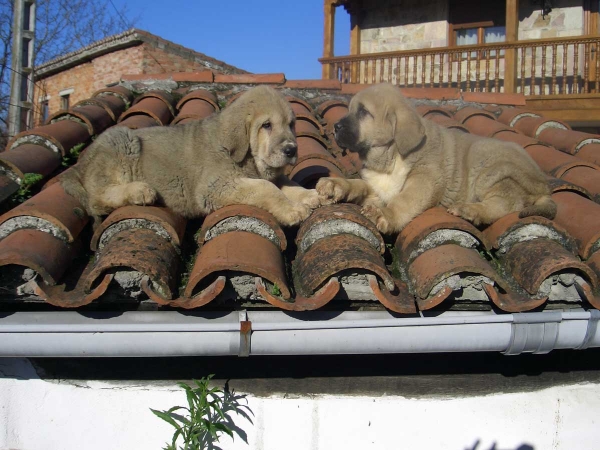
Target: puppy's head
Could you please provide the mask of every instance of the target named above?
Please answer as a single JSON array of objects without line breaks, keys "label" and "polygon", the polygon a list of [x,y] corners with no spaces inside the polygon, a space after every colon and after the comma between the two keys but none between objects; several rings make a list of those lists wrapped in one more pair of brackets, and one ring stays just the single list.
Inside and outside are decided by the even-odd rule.
[{"label": "puppy's head", "polygon": [[336,142],[342,147],[358,153],[362,159],[368,160],[372,150],[377,149],[377,154],[383,156],[389,151],[395,150],[404,155],[415,149],[421,142],[425,135],[425,130],[420,117],[412,105],[403,97],[398,88],[390,84],[379,84],[370,87],[356,94],[349,103],[349,113],[334,125]]},{"label": "puppy's head", "polygon": [[282,173],[283,167],[288,164],[295,164],[297,157],[297,144],[295,134],[295,116],[289,104],[281,94],[272,88],[264,86],[260,86],[249,90],[237,99],[222,113],[223,121],[222,138],[226,147],[235,161],[241,163],[250,153],[261,176],[268,179],[277,176]]}]

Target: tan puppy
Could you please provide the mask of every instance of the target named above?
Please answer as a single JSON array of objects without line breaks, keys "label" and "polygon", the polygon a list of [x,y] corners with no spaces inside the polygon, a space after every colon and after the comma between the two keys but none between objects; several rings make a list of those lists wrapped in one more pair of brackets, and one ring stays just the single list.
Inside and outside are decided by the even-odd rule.
[{"label": "tan puppy", "polygon": [[60,178],[66,191],[80,200],[90,214],[96,219],[124,205],[151,205],[156,203],[165,205],[181,216],[189,218],[202,216],[224,206],[234,204],[246,204],[260,207],[272,213],[281,224],[289,226],[297,224],[307,218],[313,208],[319,207],[319,199],[315,190],[307,190],[293,183],[283,175],[284,166],[295,163],[297,152],[294,113],[283,96],[272,88],[256,87],[243,94],[220,114],[215,114],[201,121],[170,127],[156,127],[133,130],[117,126],[102,134],[84,153],[75,167]]},{"label": "tan puppy", "polygon": [[316,188],[324,202],[347,201],[363,205],[363,213],[372,220],[383,233],[399,232],[415,217],[427,209],[439,205],[446,207],[450,213],[470,221],[476,225],[488,224],[511,212],[520,211],[520,217],[539,215],[552,219],[556,213],[556,205],[550,197],[550,191],[543,172],[520,146],[493,139],[482,138],[455,130],[449,130],[419,116],[415,109],[401,94],[399,89],[390,84],[380,84],[368,88],[355,95],[349,104],[349,113],[335,125],[335,137],[339,145],[358,153],[364,164],[361,174],[362,180],[350,180],[335,178],[322,178]]}]

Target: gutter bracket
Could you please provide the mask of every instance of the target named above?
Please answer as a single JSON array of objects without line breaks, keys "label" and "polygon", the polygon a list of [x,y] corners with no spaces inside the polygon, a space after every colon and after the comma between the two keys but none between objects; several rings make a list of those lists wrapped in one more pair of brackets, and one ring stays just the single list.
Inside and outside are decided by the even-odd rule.
[{"label": "gutter bracket", "polygon": [[247,320],[247,310],[239,311],[240,329],[240,340],[238,352],[238,357],[248,357],[250,354],[251,345],[252,323],[251,321]]},{"label": "gutter bracket", "polygon": [[558,336],[559,323],[563,320],[561,312],[547,312],[542,314],[536,313],[523,313],[513,314],[513,320],[511,328],[511,336],[508,348],[502,353],[506,355],[518,355],[524,352],[536,354],[545,354],[554,349]]},{"label": "gutter bracket", "polygon": [[593,309],[588,311],[590,313],[590,317],[588,320],[588,324],[585,336],[583,340],[581,345],[574,349],[581,350],[588,349],[597,331],[598,325],[599,320],[600,322],[600,311]]}]

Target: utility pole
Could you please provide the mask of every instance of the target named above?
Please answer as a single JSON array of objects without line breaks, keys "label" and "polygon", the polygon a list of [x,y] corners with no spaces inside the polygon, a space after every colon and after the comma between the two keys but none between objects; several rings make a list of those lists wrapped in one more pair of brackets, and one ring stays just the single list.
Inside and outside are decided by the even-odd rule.
[{"label": "utility pole", "polygon": [[8,133],[10,138],[32,125],[33,116],[34,88],[33,77],[35,26],[36,20],[36,0],[14,0],[14,9],[13,26],[11,90],[8,120]]}]

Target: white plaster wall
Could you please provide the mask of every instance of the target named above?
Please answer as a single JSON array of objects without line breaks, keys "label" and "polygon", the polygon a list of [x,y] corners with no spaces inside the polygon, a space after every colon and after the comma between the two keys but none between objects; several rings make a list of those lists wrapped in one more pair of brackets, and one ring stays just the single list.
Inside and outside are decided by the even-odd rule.
[{"label": "white plaster wall", "polygon": [[[299,450],[316,449],[454,449],[501,450],[516,449],[525,444],[536,450],[558,449],[599,449],[598,436],[600,412],[600,384],[580,384],[552,388],[536,392],[489,395],[484,397],[456,398],[344,397],[284,398],[277,396],[266,398],[250,397],[250,405],[255,415],[254,425],[238,422],[248,432],[249,446],[239,440],[225,439],[221,442],[223,449]],[[171,428],[150,413],[149,408],[166,409],[176,404],[183,404],[185,397],[173,384],[133,383],[110,383],[91,381],[72,381],[50,382],[37,379],[28,361],[20,359],[3,359],[0,365],[0,449],[41,450],[160,449],[171,434]]]}]

